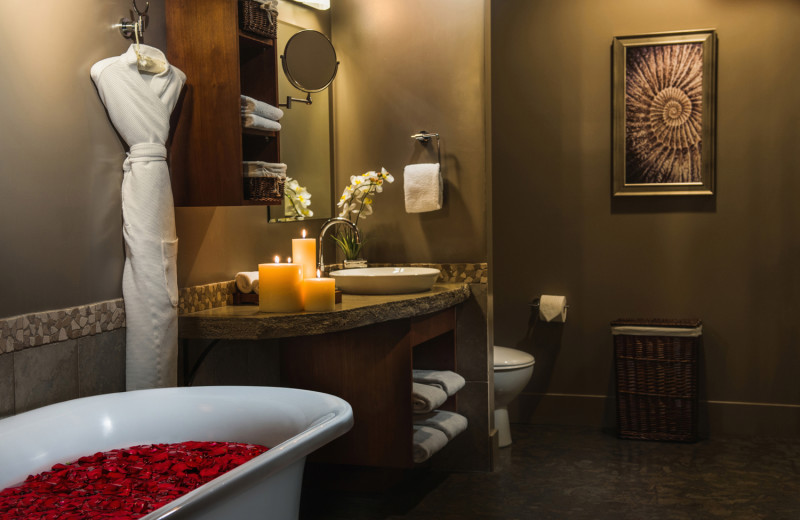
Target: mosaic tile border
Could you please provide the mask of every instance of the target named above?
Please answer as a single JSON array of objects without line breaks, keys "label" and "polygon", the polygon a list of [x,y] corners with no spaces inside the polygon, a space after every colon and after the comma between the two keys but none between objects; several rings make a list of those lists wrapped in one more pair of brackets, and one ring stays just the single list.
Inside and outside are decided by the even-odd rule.
[{"label": "mosaic tile border", "polygon": [[204,285],[187,287],[180,290],[178,312],[179,315],[224,306],[228,304],[229,300],[235,289],[235,280],[221,282]]},{"label": "mosaic tile border", "polygon": [[444,264],[434,263],[369,263],[369,266],[376,267],[387,267],[391,266],[410,267],[428,267],[440,269],[440,275],[436,282],[445,283],[473,283],[488,284],[488,263],[482,263],[448,263]]},{"label": "mosaic tile border", "polygon": [[0,319],[0,353],[8,353],[34,347],[97,334],[125,327],[125,316],[123,300],[117,299],[63,309],[40,312]]}]

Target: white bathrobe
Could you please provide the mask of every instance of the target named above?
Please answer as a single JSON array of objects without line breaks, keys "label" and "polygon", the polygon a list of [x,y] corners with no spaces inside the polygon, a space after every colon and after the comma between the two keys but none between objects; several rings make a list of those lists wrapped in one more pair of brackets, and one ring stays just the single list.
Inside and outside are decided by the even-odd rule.
[{"label": "white bathrobe", "polygon": [[[114,126],[131,149],[123,164],[122,199],[123,229],[126,251],[122,286],[126,316],[126,386],[128,390],[172,386],[177,385],[177,315],[178,293],[176,271],[177,242],[172,195],[165,146],[169,131],[169,120],[186,78],[183,72],[169,64],[163,72],[154,75],[138,71],[136,51],[132,45],[125,54],[100,61],[92,66],[91,75]],[[152,47],[140,45],[139,53],[167,63],[163,52]]]}]

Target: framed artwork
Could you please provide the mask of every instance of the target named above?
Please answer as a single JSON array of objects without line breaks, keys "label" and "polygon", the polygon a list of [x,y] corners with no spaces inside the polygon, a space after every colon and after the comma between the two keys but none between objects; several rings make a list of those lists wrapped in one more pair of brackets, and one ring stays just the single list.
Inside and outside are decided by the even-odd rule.
[{"label": "framed artwork", "polygon": [[713,195],[715,184],[715,148],[716,32],[712,30],[693,31],[617,37],[613,39],[613,196],[648,195]]}]

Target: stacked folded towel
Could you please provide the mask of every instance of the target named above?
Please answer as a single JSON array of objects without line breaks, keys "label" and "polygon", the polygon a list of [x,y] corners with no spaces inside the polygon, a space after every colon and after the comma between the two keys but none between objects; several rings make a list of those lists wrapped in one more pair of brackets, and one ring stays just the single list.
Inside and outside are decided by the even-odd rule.
[{"label": "stacked folded towel", "polygon": [[286,178],[287,165],[283,163],[272,163],[260,161],[243,161],[243,175],[246,177],[273,177]]},{"label": "stacked folded towel", "polygon": [[450,371],[426,370],[418,370],[414,369],[412,376],[414,383],[420,383],[437,387],[444,391],[450,397],[465,386],[465,379],[457,373]]},{"label": "stacked folded towel", "polygon": [[440,430],[427,426],[418,426],[413,426],[414,431],[413,440],[413,459],[415,463],[420,463],[425,461],[447,444],[448,440],[447,436]]},{"label": "stacked folded towel", "polygon": [[429,385],[414,382],[412,386],[412,396],[413,412],[419,414],[429,413],[443,404],[447,399],[447,394],[440,388]]},{"label": "stacked folded towel", "polygon": [[279,108],[259,100],[247,96],[241,95],[241,113],[243,126],[247,128],[252,128],[270,131],[281,131],[281,125],[278,121],[283,117],[283,111]]},{"label": "stacked folded towel", "polygon": [[235,281],[237,289],[242,293],[249,293],[254,292],[259,295],[259,273],[257,272],[240,272],[236,274]]},{"label": "stacked folded towel", "polygon": [[414,426],[425,426],[437,429],[444,433],[449,441],[467,429],[468,423],[467,418],[457,413],[441,410],[437,410],[424,416],[418,416],[414,421]]},{"label": "stacked folded towel", "polygon": [[284,112],[279,108],[264,102],[255,99],[251,97],[242,95],[241,98],[241,112],[243,116],[248,115],[256,115],[260,117],[274,121],[280,121],[284,114]]},{"label": "stacked folded towel", "polygon": [[253,114],[242,115],[242,123],[245,128],[250,128],[269,131],[281,131],[281,123]]}]

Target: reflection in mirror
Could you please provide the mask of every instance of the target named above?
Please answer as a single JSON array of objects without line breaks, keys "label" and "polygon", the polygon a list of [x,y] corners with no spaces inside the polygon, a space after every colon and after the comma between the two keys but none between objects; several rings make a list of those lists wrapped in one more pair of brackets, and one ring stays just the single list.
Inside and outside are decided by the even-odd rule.
[{"label": "reflection in mirror", "polygon": [[[332,143],[330,131],[331,121],[331,96],[330,91],[315,96],[313,104],[299,109],[286,110],[281,121],[282,129],[280,133],[280,152],[281,162],[287,164],[287,175],[291,180],[287,179],[283,206],[268,206],[269,222],[288,222],[307,219],[326,219],[333,216],[332,180]],[[296,34],[307,32],[302,28],[278,19],[277,44],[279,49],[283,49],[290,38]],[[297,90],[289,81],[283,71],[279,69],[278,77],[279,98],[298,94]],[[302,216],[302,203],[297,196],[292,200],[293,192],[297,193],[310,204],[304,208],[314,214],[308,217]]]}]

